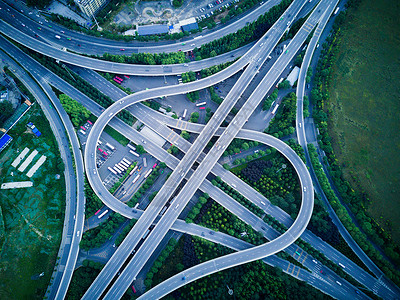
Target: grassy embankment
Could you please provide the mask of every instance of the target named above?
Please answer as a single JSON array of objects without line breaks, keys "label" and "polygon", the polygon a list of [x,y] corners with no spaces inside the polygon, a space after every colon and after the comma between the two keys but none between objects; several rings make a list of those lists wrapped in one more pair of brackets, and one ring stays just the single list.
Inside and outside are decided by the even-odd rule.
[{"label": "grassy embankment", "polygon": [[[35,104],[30,110],[9,133],[14,139],[10,145],[0,153],[0,183],[22,181],[32,181],[34,187],[0,190],[0,205],[2,210],[5,228],[5,240],[0,252],[0,299],[43,299],[48,284],[54,267],[61,238],[65,206],[65,193],[64,166],[59,153],[58,146],[48,122],[39,106]],[[35,149],[39,152],[30,165],[22,173],[10,165],[25,147],[29,147],[30,151],[25,158]],[[48,158],[30,179],[26,174],[27,172],[42,155]],[[36,137],[25,125],[31,120],[42,133],[41,137]],[[44,271],[44,277],[38,276]],[[61,175],[58,179],[55,174]]]},{"label": "grassy embankment", "polygon": [[400,49],[400,28],[398,24],[398,17],[400,13],[400,5],[398,1],[385,0],[381,1],[365,0],[361,4],[353,18],[342,27],[342,40],[336,63],[333,68],[330,89],[330,101],[327,108],[331,111],[330,133],[333,139],[332,144],[337,157],[343,168],[345,178],[352,184],[353,188],[365,191],[366,195],[370,200],[369,212],[386,230],[391,230],[393,239],[400,243],[400,237],[400,159],[399,153],[400,143],[400,125],[398,118],[400,90],[396,79],[400,78],[400,63],[398,56]]}]

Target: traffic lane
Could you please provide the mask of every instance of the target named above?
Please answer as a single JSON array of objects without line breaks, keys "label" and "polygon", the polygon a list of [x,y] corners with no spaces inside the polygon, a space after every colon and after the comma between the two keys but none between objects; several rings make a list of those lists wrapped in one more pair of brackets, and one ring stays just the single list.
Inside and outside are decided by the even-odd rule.
[{"label": "traffic lane", "polygon": [[[88,36],[62,27],[55,23],[51,23],[51,29],[46,28],[49,33],[53,35],[57,34],[73,38],[79,42],[83,48],[85,46],[90,49],[98,49],[99,51],[92,53],[101,55],[104,53],[108,53],[119,54],[122,47],[128,54],[140,52],[147,53],[155,53],[176,52],[180,49],[183,51],[188,51],[222,37],[230,33],[233,33],[242,28],[248,22],[253,22],[261,15],[267,12],[272,7],[276,5],[281,1],[278,0],[268,1],[268,2],[247,14],[240,19],[230,24],[226,25],[222,28],[216,31],[211,32],[203,36],[196,37],[185,41],[185,45],[183,45],[178,41],[166,41],[166,46],[156,42],[155,44],[134,41],[129,43],[103,39],[101,38]],[[28,26],[35,27],[42,25],[50,25],[48,24],[39,24],[30,19],[11,7],[4,6],[4,12],[9,8],[15,16],[11,21],[22,22]],[[130,44],[140,44],[143,46],[130,46]]]},{"label": "traffic lane", "polygon": [[[219,121],[223,122],[222,121],[222,116],[217,113],[222,110],[221,114],[223,115],[223,113],[227,114],[230,110],[229,105],[233,105],[230,103],[224,102],[227,103],[225,106],[220,106],[215,115],[214,121],[217,117],[217,116],[221,119],[213,122],[210,122],[207,127],[211,128],[212,131],[215,131],[217,128],[214,123],[216,123]],[[116,286],[125,279],[125,275],[123,274],[127,274],[127,270],[132,266],[138,264],[134,264],[135,258],[135,257],[139,257],[137,252],[134,258],[116,281],[114,285],[115,286]],[[158,234],[158,230],[154,230],[150,233],[148,238],[142,246],[139,250],[140,252],[140,250],[145,248],[144,244],[148,244],[146,241],[151,240],[152,235],[154,235]],[[203,141],[200,138],[201,135],[212,134],[212,132],[205,129],[200,135],[197,141]],[[109,296],[115,297],[115,292],[116,288],[111,288],[108,293]],[[254,70],[251,68],[246,68],[245,74],[246,73],[255,74]],[[167,211],[162,218],[162,219],[166,220],[168,215],[170,214],[168,209]],[[183,164],[183,160],[190,155],[193,156],[189,152],[180,163],[180,165]],[[192,145],[190,149],[196,149],[196,145]],[[174,205],[175,201],[179,203],[176,199],[172,205]],[[237,83],[234,87],[239,86]],[[173,172],[172,176],[176,173],[174,172]],[[182,190],[180,194],[181,196],[182,194]],[[160,234],[163,234],[162,230]],[[178,168],[180,167],[178,164]],[[181,172],[182,170],[178,171]],[[175,207],[178,208],[178,206]],[[111,113],[110,116],[112,115]],[[215,128],[212,127],[214,126]],[[142,250],[145,251],[147,250]],[[131,275],[134,276],[136,275]]]},{"label": "traffic lane", "polygon": [[[31,92],[42,106],[42,108],[49,120],[60,149],[61,155],[64,161],[66,169],[65,171],[66,175],[65,177],[66,185],[68,188],[67,196],[69,197],[68,202],[70,205],[77,202],[77,191],[75,173],[72,164],[72,159],[71,157],[67,138],[64,130],[56,130],[64,127],[65,123],[62,122],[55,110],[48,108],[51,103],[46,94],[38,86],[36,82],[29,76],[17,65],[12,60],[8,60],[15,70],[20,70],[18,76]],[[61,244],[61,248],[59,253],[60,259],[59,263],[61,266],[67,264],[71,247],[71,244],[66,242],[69,237],[74,235],[75,216],[75,207],[67,205],[67,211],[65,217]],[[58,286],[61,281],[62,283],[63,273],[58,271],[57,271],[55,275],[54,281],[52,286]],[[58,291],[51,290],[50,293],[54,294]],[[69,131],[67,127],[65,131]]]},{"label": "traffic lane", "polygon": [[[145,76],[152,76],[175,75],[183,73],[189,70],[198,71],[216,64],[219,64],[236,59],[230,54],[224,54],[220,56],[207,59],[197,62],[188,63],[188,68],[185,64],[163,65],[144,65],[124,64],[101,60],[83,56],[70,52],[66,52],[61,49],[51,47],[47,44],[16,29],[3,20],[0,20],[0,30],[10,38],[23,45],[44,55],[72,64],[99,71],[123,74]],[[252,46],[250,45],[246,47],[239,49],[232,55],[237,56],[244,53],[247,48]],[[165,69],[166,66],[168,70]]]}]

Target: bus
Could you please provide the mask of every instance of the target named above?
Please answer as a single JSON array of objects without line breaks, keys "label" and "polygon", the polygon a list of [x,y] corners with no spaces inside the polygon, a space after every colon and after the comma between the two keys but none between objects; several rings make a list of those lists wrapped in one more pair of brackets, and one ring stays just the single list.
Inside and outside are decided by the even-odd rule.
[{"label": "bus", "polygon": [[122,172],[120,169],[115,166],[112,168],[119,174],[123,173]]},{"label": "bus", "polygon": [[110,148],[110,149],[114,151],[115,149],[115,147],[108,143],[106,143],[106,146]]},{"label": "bus", "polygon": [[136,291],[133,285],[132,284],[132,289],[133,293],[136,293]]},{"label": "bus", "polygon": [[343,268],[344,270],[345,266],[343,264],[339,263],[339,266]]},{"label": "bus", "polygon": [[140,177],[139,173],[133,180],[132,183],[136,183]]},{"label": "bus", "polygon": [[137,170],[138,166],[136,166],[130,171],[129,175],[131,175]]},{"label": "bus", "polygon": [[150,175],[153,170],[154,169],[149,169],[144,176],[144,178],[146,178]]},{"label": "bus", "polygon": [[123,80],[123,79],[117,76],[115,76],[115,78],[122,82]]},{"label": "bus", "polygon": [[136,210],[139,205],[139,203],[135,203],[137,204],[134,206],[134,210],[135,208]]},{"label": "bus", "polygon": [[116,173],[111,167],[108,167],[108,170],[115,175],[117,175],[117,171]]},{"label": "bus", "polygon": [[187,109],[185,109],[183,113],[182,119],[185,119],[187,113]]},{"label": "bus", "polygon": [[125,166],[120,163],[117,163],[118,166],[124,171],[128,170],[127,169]]},{"label": "bus", "polygon": [[135,156],[139,157],[139,154],[131,150],[129,152]]},{"label": "bus", "polygon": [[80,128],[85,131],[86,131],[86,128],[82,126]]},{"label": "bus", "polygon": [[78,131],[80,132],[84,135],[86,135],[86,132],[81,129]]},{"label": "bus", "polygon": [[119,172],[117,173],[121,174],[123,171],[124,170],[120,167],[118,166],[120,165],[116,164],[114,165],[114,169],[118,170]]},{"label": "bus", "polygon": [[120,84],[122,83],[115,78],[112,79],[117,83]]},{"label": "bus", "polygon": [[99,147],[98,146],[98,151],[103,152],[101,153],[105,152]]},{"label": "bus", "polygon": [[133,145],[129,144],[128,143],[128,147],[132,149],[134,152],[136,149]]},{"label": "bus", "polygon": [[124,75],[125,78],[129,79],[130,77],[128,75]]},{"label": "bus", "polygon": [[101,219],[104,215],[108,213],[109,210],[108,209],[106,210],[98,216],[98,219]]},{"label": "bus", "polygon": [[94,214],[96,215],[102,210],[100,209]]},{"label": "bus", "polygon": [[279,106],[279,104],[277,104],[274,108],[272,112],[272,114],[273,116],[276,112]]},{"label": "bus", "polygon": [[337,7],[335,11],[334,10],[334,14],[335,16],[338,12],[340,8],[341,7]]},{"label": "bus", "polygon": [[200,110],[204,110],[206,108],[204,107],[199,107]]},{"label": "bus", "polygon": [[157,165],[157,163],[155,163],[152,168],[154,169]]},{"label": "bus", "polygon": [[128,160],[125,158],[123,158],[124,163],[125,162],[129,165],[133,164]]},{"label": "bus", "polygon": [[147,167],[147,161],[145,157],[144,156],[143,161],[144,167]]},{"label": "bus", "polygon": [[207,102],[203,102],[196,104],[197,107],[202,106],[207,104]]},{"label": "bus", "polygon": [[129,164],[125,163],[127,162],[121,161],[118,163],[126,167],[127,168],[129,168]]},{"label": "bus", "polygon": [[89,120],[87,120],[87,124],[88,122],[91,126],[92,125],[94,124]]}]

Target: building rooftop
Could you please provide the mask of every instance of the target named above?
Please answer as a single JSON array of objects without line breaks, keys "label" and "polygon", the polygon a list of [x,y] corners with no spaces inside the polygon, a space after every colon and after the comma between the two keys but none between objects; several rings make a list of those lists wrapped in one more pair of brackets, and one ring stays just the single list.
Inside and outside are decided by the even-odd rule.
[{"label": "building rooftop", "polygon": [[166,24],[153,24],[155,25],[150,25],[138,26],[138,34],[142,36],[145,35],[150,35],[159,34],[168,33],[168,25]]}]

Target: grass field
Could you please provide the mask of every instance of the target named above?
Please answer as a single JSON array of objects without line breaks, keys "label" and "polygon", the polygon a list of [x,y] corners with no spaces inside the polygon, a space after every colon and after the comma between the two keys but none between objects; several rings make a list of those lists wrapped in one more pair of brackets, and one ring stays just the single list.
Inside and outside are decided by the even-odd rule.
[{"label": "grass field", "polygon": [[[33,181],[33,187],[10,190],[0,190],[0,205],[2,210],[5,227],[5,240],[0,255],[0,299],[42,299],[52,274],[61,238],[65,206],[65,184],[62,161],[59,156],[58,146],[47,121],[39,106],[35,105],[19,122],[9,133],[14,139],[10,145],[0,153],[0,183],[20,181]],[[25,147],[29,147],[30,151],[36,149],[39,153],[23,173],[10,165]],[[48,158],[32,178],[26,177],[26,173],[42,154]],[[41,137],[37,137],[28,130],[26,125],[29,121],[33,122],[42,133]],[[43,271],[45,276],[38,277]],[[56,174],[61,175],[57,180]]]},{"label": "grass field", "polygon": [[331,99],[328,106],[332,113],[330,130],[336,155],[343,168],[346,179],[350,181],[354,189],[365,191],[371,202],[369,209],[372,216],[386,229],[390,229],[395,242],[400,243],[400,126],[399,118],[400,104],[400,89],[398,83],[400,76],[400,28],[399,24],[400,8],[400,2],[393,0],[364,0],[361,4],[353,17],[342,28],[342,38],[336,63],[333,68],[330,90]]}]

